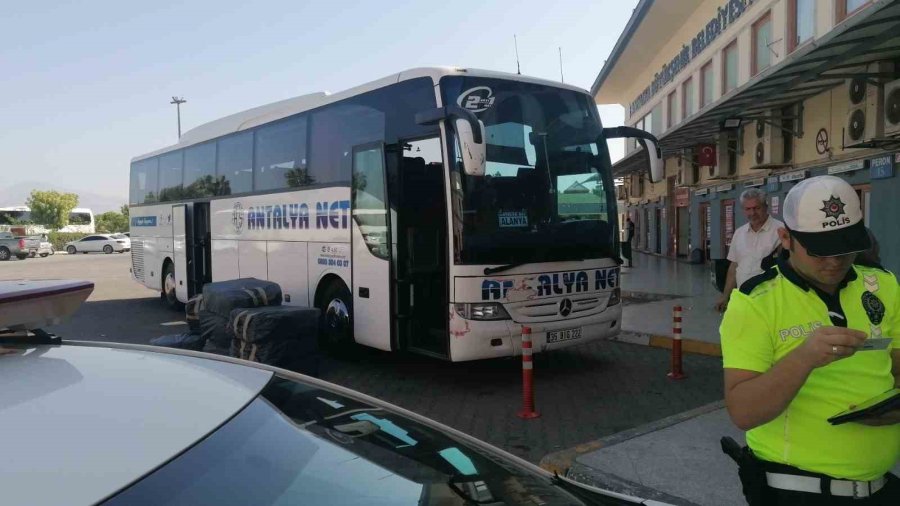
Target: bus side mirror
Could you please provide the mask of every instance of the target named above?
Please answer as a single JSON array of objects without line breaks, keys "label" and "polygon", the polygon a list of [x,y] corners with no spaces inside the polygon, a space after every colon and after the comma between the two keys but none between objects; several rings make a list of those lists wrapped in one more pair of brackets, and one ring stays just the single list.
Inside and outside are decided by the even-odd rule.
[{"label": "bus side mirror", "polygon": [[431,125],[445,119],[452,119],[459,140],[460,154],[466,175],[483,176],[486,170],[486,141],[484,125],[472,112],[455,105],[450,105],[417,113],[415,117],[416,123],[420,125]]},{"label": "bus side mirror", "polygon": [[638,140],[642,146],[647,157],[649,178],[652,183],[658,182],[664,180],[664,162],[658,140],[655,136],[648,132],[636,128],[624,127],[607,128],[603,128],[603,134],[604,139],[618,138],[634,138]]},{"label": "bus side mirror", "polygon": [[462,160],[465,173],[471,176],[483,176],[486,171],[486,144],[484,141],[484,126],[481,121],[477,121],[477,130],[473,130],[471,122],[465,119],[457,119],[455,122],[455,128],[459,140],[460,156]]},{"label": "bus side mirror", "polygon": [[638,140],[643,146],[648,158],[649,174],[649,178],[652,183],[655,183],[663,180],[664,176],[664,161],[662,157],[661,151],[657,143],[652,140],[639,138]]}]

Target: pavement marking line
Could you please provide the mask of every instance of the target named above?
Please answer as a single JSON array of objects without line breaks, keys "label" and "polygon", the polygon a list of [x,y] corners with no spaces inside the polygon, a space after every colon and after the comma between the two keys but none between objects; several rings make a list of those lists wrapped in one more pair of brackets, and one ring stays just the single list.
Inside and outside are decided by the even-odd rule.
[{"label": "pavement marking line", "polygon": [[597,440],[578,445],[572,448],[552,453],[545,456],[539,461],[539,466],[547,471],[556,473],[563,476],[574,463],[578,456],[600,449],[604,446],[601,440]]},{"label": "pavement marking line", "polygon": [[[609,340],[660,348],[671,349],[673,338],[670,336],[654,335],[644,333],[628,331],[622,331],[619,335]],[[712,343],[696,339],[682,338],[682,352],[718,357],[722,356],[720,344]]]},{"label": "pavement marking line", "polygon": [[[704,341],[693,339],[688,339],[682,338],[682,351],[689,353],[722,357],[721,345]],[[668,336],[651,335],[649,341],[649,346],[660,348],[671,349],[673,345],[673,338]]]},{"label": "pavement marking line", "polygon": [[545,470],[563,475],[574,465],[577,458],[581,455],[612,446],[649,433],[664,429],[725,407],[724,401],[715,401],[715,402],[673,415],[596,440],[581,444],[574,447],[545,455],[539,462],[539,466]]}]

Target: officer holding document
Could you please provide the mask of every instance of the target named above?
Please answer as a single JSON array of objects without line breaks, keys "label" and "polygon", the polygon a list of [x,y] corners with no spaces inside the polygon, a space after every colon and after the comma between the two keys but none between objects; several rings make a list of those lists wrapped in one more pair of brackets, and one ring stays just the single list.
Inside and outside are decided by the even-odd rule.
[{"label": "officer holding document", "polygon": [[870,238],[864,226],[858,197],[851,185],[834,176],[819,176],[802,181],[789,192],[783,204],[784,227],[777,230],[783,251],[774,267],[744,283],[731,298],[720,329],[724,368],[726,405],[732,421],[747,433],[748,448],[742,450],[726,439],[722,448],[739,462],[744,493],[751,505],[809,504],[900,505],[900,480],[889,472],[900,458],[900,394],[893,390],[900,382],[900,291],[895,275],[876,266],[853,265],[857,254],[870,248]]}]

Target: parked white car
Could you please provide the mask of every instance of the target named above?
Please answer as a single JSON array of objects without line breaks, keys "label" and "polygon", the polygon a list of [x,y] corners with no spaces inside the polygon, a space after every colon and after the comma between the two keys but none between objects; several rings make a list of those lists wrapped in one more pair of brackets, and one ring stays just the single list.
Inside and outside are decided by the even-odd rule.
[{"label": "parked white car", "polygon": [[131,248],[131,241],[129,235],[125,233],[115,233],[117,234],[112,234],[111,237],[117,240],[124,240],[125,242],[125,251],[129,251]]},{"label": "parked white car", "polygon": [[71,255],[80,252],[86,254],[92,252],[102,252],[108,254],[115,252],[122,253],[130,250],[130,239],[117,239],[111,235],[105,234],[94,234],[75,241],[66,242],[66,252]]}]

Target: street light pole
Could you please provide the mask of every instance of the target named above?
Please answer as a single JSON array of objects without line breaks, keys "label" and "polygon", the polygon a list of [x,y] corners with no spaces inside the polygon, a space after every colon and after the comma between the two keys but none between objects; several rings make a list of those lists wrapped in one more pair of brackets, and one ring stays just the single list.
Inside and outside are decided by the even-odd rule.
[{"label": "street light pole", "polygon": [[178,137],[180,140],[181,134],[180,110],[180,105],[187,101],[181,97],[177,97],[173,96],[172,99],[171,104],[175,104],[177,109],[178,133]]}]

